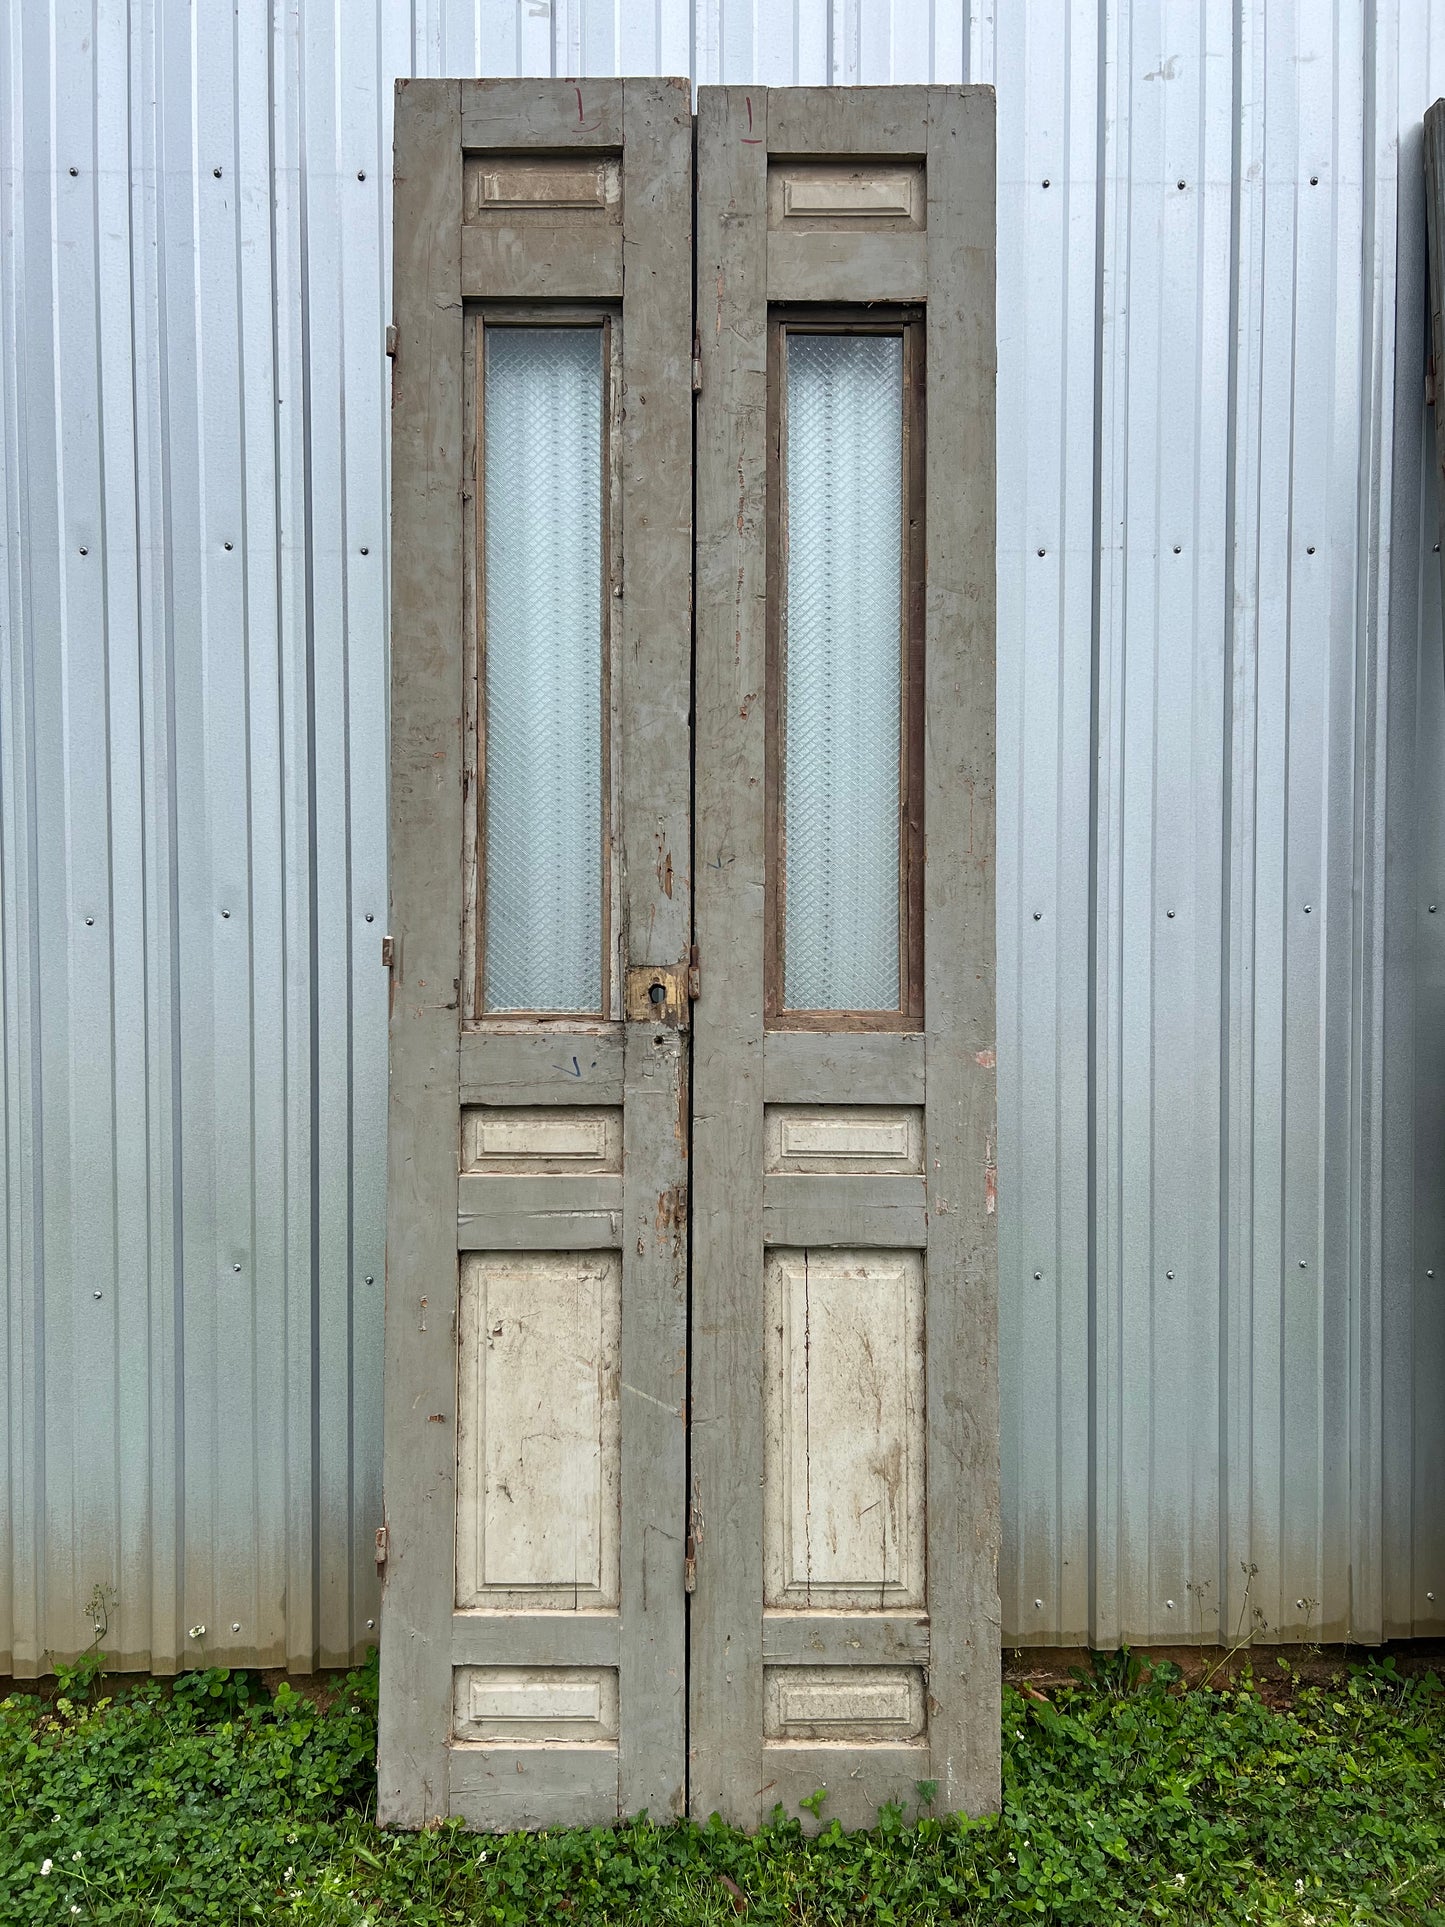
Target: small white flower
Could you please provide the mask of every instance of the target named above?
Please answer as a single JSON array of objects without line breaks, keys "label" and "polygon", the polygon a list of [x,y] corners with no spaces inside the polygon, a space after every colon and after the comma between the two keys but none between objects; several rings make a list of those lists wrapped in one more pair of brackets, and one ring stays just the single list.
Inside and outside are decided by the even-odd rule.
[{"label": "small white flower", "polygon": [[287,1844],[296,1844],[297,1836],[293,1833],[287,1835]]},{"label": "small white flower", "polygon": [[59,1825],[61,1822],[61,1815],[57,1813],[53,1815],[52,1824]]},{"label": "small white flower", "polygon": [[78,1916],[81,1911],[79,1904],[72,1904],[70,1911],[73,1916]]},{"label": "small white flower", "polygon": [[487,1852],[483,1849],[478,1856],[478,1865],[485,1864],[488,1858]]},{"label": "small white flower", "polygon": [[294,1867],[288,1866],[284,1871],[283,1879],[286,1883],[290,1883],[293,1879],[294,1875]]},{"label": "small white flower", "polygon": [[1182,1872],[1176,1874],[1173,1878],[1173,1883],[1176,1888],[1183,1888],[1186,1883],[1186,1877]]},{"label": "small white flower", "polygon": [[1295,1882],[1295,1892],[1297,1897],[1302,1897],[1305,1890],[1305,1884],[1302,1878],[1297,1878]]},{"label": "small white flower", "polygon": [[47,1876],[52,1872],[53,1863],[51,1859],[47,1857],[43,1860],[39,1871],[41,1876]]},{"label": "small white flower", "polygon": [[82,1854],[80,1850],[76,1850],[72,1855],[72,1861],[79,1862],[82,1858]]}]

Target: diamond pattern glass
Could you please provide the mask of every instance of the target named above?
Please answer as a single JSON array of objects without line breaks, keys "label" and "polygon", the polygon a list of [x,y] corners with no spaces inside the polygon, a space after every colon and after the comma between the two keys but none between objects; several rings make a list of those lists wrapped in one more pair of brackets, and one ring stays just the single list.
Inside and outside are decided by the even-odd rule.
[{"label": "diamond pattern glass", "polygon": [[483,417],[484,460],[485,864],[484,1004],[488,1011],[600,1013],[602,1005],[602,641],[603,364],[601,328],[490,327],[485,335]]},{"label": "diamond pattern glass", "polygon": [[900,994],[900,797],[903,393],[901,336],[787,333],[786,341],[787,519],[786,700],[782,782],[785,841],[784,1002],[791,1010],[896,1010]]}]

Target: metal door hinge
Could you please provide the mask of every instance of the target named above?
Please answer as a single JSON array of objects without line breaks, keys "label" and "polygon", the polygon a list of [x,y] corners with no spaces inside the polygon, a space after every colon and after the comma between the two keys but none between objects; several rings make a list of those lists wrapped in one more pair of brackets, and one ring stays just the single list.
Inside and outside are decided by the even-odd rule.
[{"label": "metal door hinge", "polygon": [[702,368],[700,332],[695,331],[693,345],[691,370],[692,392],[696,394],[700,393],[702,388]]},{"label": "metal door hinge", "polygon": [[687,978],[687,993],[690,1001],[699,1000],[701,993],[701,972],[699,947],[695,943],[690,948]]},{"label": "metal door hinge", "polygon": [[375,1562],[379,1571],[386,1566],[388,1555],[388,1529],[385,1524],[376,1529],[375,1536]]},{"label": "metal door hinge", "polygon": [[383,935],[381,942],[381,966],[389,970],[395,967],[396,958],[394,938],[390,935]]},{"label": "metal door hinge", "polygon": [[397,351],[398,333],[395,324],[387,324],[385,332],[385,351],[388,358],[394,358]]}]

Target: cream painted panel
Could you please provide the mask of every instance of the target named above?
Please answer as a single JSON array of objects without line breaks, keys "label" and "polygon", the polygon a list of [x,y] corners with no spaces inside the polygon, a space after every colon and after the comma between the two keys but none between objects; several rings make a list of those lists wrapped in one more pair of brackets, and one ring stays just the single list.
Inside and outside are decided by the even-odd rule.
[{"label": "cream painted panel", "polygon": [[463,1112],[463,1170],[467,1172],[558,1172],[600,1173],[621,1171],[622,1117],[620,1108],[540,1107],[471,1107]]},{"label": "cream painted panel", "polygon": [[923,166],[917,164],[861,166],[855,163],[789,161],[770,167],[767,188],[768,225],[771,230],[810,231],[873,229],[900,231],[920,229],[927,224]]},{"label": "cream painted panel", "polygon": [[765,1272],[768,1384],[764,1463],[764,1578],[766,1605],[855,1609],[923,1605],[925,1582],[924,1349],[922,1260],[918,1253],[777,1250],[769,1253]]},{"label": "cream painted panel", "polygon": [[545,1667],[472,1667],[456,1669],[454,1696],[454,1735],[461,1741],[543,1742],[550,1741],[615,1741],[618,1736],[618,1674],[613,1668]]},{"label": "cream painted panel", "polygon": [[823,1173],[836,1172],[915,1173],[923,1170],[923,1112],[915,1107],[851,1106],[768,1106],[765,1116],[765,1169],[771,1173]]},{"label": "cream painted panel", "polygon": [[578,1608],[616,1605],[619,1597],[619,1412],[620,1258],[615,1254],[467,1254],[462,1263],[459,1362],[457,1541],[457,1602],[459,1606]]},{"label": "cream painted panel", "polygon": [[468,157],[464,172],[464,221],[474,224],[494,213],[534,211],[549,218],[559,210],[583,214],[602,214],[610,222],[620,221],[622,191],[620,166],[614,158],[519,156],[509,157]]},{"label": "cream painted panel", "polygon": [[877,1740],[895,1742],[921,1736],[926,1722],[922,1669],[915,1667],[772,1666],[764,1670],[764,1734],[768,1740]]}]

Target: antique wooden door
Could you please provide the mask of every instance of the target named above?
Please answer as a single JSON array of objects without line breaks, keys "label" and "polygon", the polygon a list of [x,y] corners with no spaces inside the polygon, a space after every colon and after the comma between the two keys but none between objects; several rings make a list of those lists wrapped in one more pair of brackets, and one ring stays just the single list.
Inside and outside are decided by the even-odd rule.
[{"label": "antique wooden door", "polygon": [[392,992],[379,1817],[413,1827],[453,1813],[482,1828],[592,1821],[645,1807],[662,1819],[685,1800],[686,1002],[690,933],[691,111],[686,82],[407,82],[397,90],[393,405]]},{"label": "antique wooden door", "polygon": [[693,1037],[692,1524],[697,1576],[690,1623],[690,1804],[747,1826],[826,1787],[823,1817],[870,1824],[884,1800],[977,1811],[998,1802],[997,1415],[994,1139],[993,96],[987,89],[778,90],[701,90],[697,134],[697,306],[702,364],[697,439],[695,926],[703,973]]},{"label": "antique wooden door", "polygon": [[824,1816],[867,1824],[884,1801],[979,1811],[998,1804],[997,1405],[993,1137],[993,110],[987,89],[701,90],[695,134],[685,81],[404,82],[398,92],[393,413],[392,1019],[379,1815],[386,1824],[550,1825],[714,1810],[745,1826],[822,1791]]}]

